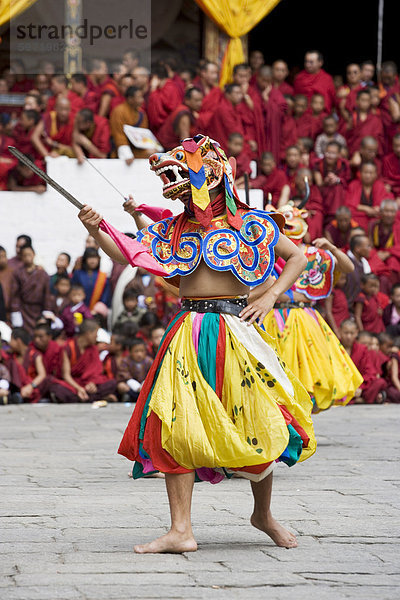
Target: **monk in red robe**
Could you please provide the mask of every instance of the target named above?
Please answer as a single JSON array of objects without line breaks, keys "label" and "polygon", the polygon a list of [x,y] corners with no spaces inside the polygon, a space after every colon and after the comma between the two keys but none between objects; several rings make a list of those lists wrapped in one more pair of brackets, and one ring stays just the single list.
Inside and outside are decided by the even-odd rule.
[{"label": "monk in red robe", "polygon": [[332,77],[322,69],[323,63],[323,57],[321,53],[317,51],[310,51],[305,54],[304,69],[296,77],[294,81],[294,94],[304,94],[310,100],[314,93],[319,93],[324,97],[326,110],[329,114],[335,102],[336,92]]},{"label": "monk in red robe", "polygon": [[360,167],[363,162],[372,162],[376,165],[378,179],[382,174],[382,165],[381,161],[377,156],[379,148],[378,141],[373,137],[367,136],[362,139],[358,151],[355,152],[349,161],[350,166],[352,170],[353,178],[360,179]]},{"label": "monk in red robe", "polygon": [[319,93],[314,93],[311,99],[309,111],[311,116],[311,135],[307,137],[310,137],[314,142],[317,136],[321,134],[323,130],[323,125],[324,119],[328,114],[325,109],[325,100],[323,95]]},{"label": "monk in red robe", "polygon": [[283,95],[293,95],[294,91],[292,85],[288,84],[286,80],[289,74],[288,66],[286,62],[282,60],[275,60],[272,65],[272,76],[273,86],[279,90]]},{"label": "monk in red robe", "polygon": [[282,166],[282,169],[287,177],[289,189],[287,191],[288,197],[287,195],[286,201],[288,201],[291,193],[294,192],[295,186],[295,179],[298,169],[304,167],[301,161],[301,156],[300,149],[295,145],[293,146],[289,146],[286,150],[285,156],[285,160]]},{"label": "monk in red robe", "polygon": [[63,351],[61,373],[62,371],[62,381],[54,381],[50,386],[50,392],[55,395],[60,402],[91,402],[104,399],[115,401],[116,381],[108,378],[103,372],[103,368],[96,345],[97,333],[100,326],[93,320],[84,320],[80,327],[80,332],[76,337],[69,340],[64,347]]},{"label": "monk in red robe", "polygon": [[79,164],[83,164],[86,158],[106,158],[111,150],[110,139],[110,127],[107,119],[98,115],[94,115],[90,109],[86,108],[79,111],[75,117],[72,146]]},{"label": "monk in red robe", "polygon": [[46,376],[60,378],[61,376],[62,347],[56,341],[52,340],[49,326],[43,323],[35,326],[31,347],[40,353],[46,372]]},{"label": "monk in red robe", "polygon": [[30,347],[30,335],[23,327],[15,327],[12,331],[10,343],[10,351],[6,365],[9,370],[11,377],[10,383],[12,392],[17,394],[20,399],[15,402],[25,402],[35,403],[39,401],[41,397],[41,393],[39,389],[46,377],[46,373],[42,358],[39,352],[34,348]]},{"label": "monk in red robe", "polygon": [[272,69],[268,66],[263,66],[258,71],[255,85],[249,88],[249,93],[253,101],[258,115],[263,116],[262,121],[256,120],[262,130],[259,135],[263,137],[262,150],[272,152],[276,161],[279,162],[280,158],[280,147],[283,121],[288,109],[288,106],[282,93],[272,85]]},{"label": "monk in red robe", "polygon": [[371,223],[370,234],[370,238],[373,248],[369,261],[372,271],[380,277],[383,275],[390,279],[390,286],[400,281],[400,220],[398,217],[398,208],[395,200],[388,199],[384,199],[381,204],[379,210],[379,221]]},{"label": "monk in red robe", "polygon": [[327,144],[323,159],[317,159],[314,165],[314,180],[321,193],[323,202],[324,222],[325,227],[333,219],[338,208],[345,204],[346,190],[351,178],[351,173],[349,165],[346,159],[340,157],[341,147],[339,143],[334,141]]},{"label": "monk in red robe", "polygon": [[74,115],[72,114],[69,100],[61,96],[57,101],[55,106],[55,110],[44,114],[41,121],[37,125],[32,135],[32,143],[38,152],[42,157],[51,156],[56,157],[61,155],[65,155],[71,158],[75,156],[72,146],[72,139],[74,123]]},{"label": "monk in red robe", "polygon": [[341,113],[346,108],[351,114],[355,109],[355,107],[357,92],[366,87],[361,84],[361,69],[359,65],[355,63],[352,63],[346,66],[346,83],[338,88],[336,95],[336,104]]},{"label": "monk in red robe", "polygon": [[[46,187],[43,182],[43,181],[30,167],[25,165],[22,163],[17,163],[14,169],[11,170],[8,175],[8,190],[22,192],[29,191],[41,194],[46,191]],[[28,154],[27,156],[33,163],[41,169],[43,166],[42,161],[34,160],[33,156]]]},{"label": "monk in red robe", "polygon": [[224,93],[214,113],[209,122],[206,132],[211,138],[218,141],[225,152],[227,152],[229,134],[234,132],[239,133],[244,137],[244,129],[240,114],[238,110],[238,104],[243,100],[243,96],[240,85],[234,84],[229,84],[225,86]]},{"label": "monk in red robe", "polygon": [[84,108],[87,108],[91,110],[95,113],[97,113],[99,105],[99,100],[98,95],[94,91],[89,89],[88,85],[88,81],[86,75],[82,73],[76,73],[72,74],[70,83],[72,91],[82,99]]},{"label": "monk in red robe", "polygon": [[252,158],[257,159],[261,156],[261,149],[265,141],[263,133],[259,125],[262,121],[262,115],[258,104],[255,105],[250,93],[249,88],[251,76],[251,70],[249,64],[244,63],[235,65],[233,71],[233,82],[241,87],[243,97],[237,108],[243,125],[245,140]]},{"label": "monk in red robe", "polygon": [[34,263],[35,255],[33,248],[30,246],[24,246],[21,250],[21,254],[22,266],[16,269],[13,273],[11,283],[11,299],[10,306],[12,323],[16,326],[23,326],[30,333],[32,332],[37,320],[41,315],[43,310],[51,310],[52,302],[50,291],[49,277],[47,273],[41,268],[36,267]]},{"label": "monk in red robe", "polygon": [[282,169],[278,169],[272,153],[266,152],[261,156],[260,175],[249,181],[251,188],[262,189],[264,194],[264,204],[271,204],[276,208],[279,202],[283,187],[289,183],[286,174]]},{"label": "monk in red robe", "polygon": [[382,155],[384,141],[382,120],[379,117],[371,112],[371,96],[368,89],[362,89],[357,94],[356,105],[356,109],[352,114],[348,113],[346,126],[341,131],[346,139],[349,152],[349,156],[353,156],[354,153],[359,150],[361,141],[365,136],[370,136],[377,140],[378,144],[378,156]]},{"label": "monk in red robe", "polygon": [[249,177],[251,173],[250,157],[245,150],[245,141],[243,135],[235,132],[230,134],[228,139],[227,156],[235,158],[236,165],[235,185],[239,188],[244,188],[244,176],[246,173]]},{"label": "monk in red robe", "polygon": [[382,173],[384,181],[387,185],[389,185],[393,193],[396,198],[400,197],[400,132],[393,137],[392,147],[393,152],[383,157],[382,166]]},{"label": "monk in red robe", "polygon": [[347,252],[350,246],[350,237],[352,230],[358,226],[357,222],[351,218],[351,210],[346,206],[340,206],[336,211],[334,219],[325,227],[324,236],[333,244],[344,252]]},{"label": "monk in red robe", "polygon": [[54,75],[51,80],[51,90],[53,94],[47,101],[46,112],[50,112],[55,110],[56,103],[59,98],[66,98],[69,100],[72,114],[74,114],[84,107],[83,100],[73,91],[68,89],[68,79],[63,75]]},{"label": "monk in red robe", "polygon": [[369,404],[374,403],[381,403],[383,399],[382,391],[386,390],[387,384],[383,378],[377,377],[371,354],[367,347],[356,341],[358,330],[356,323],[350,320],[345,320],[340,327],[340,341],[362,375],[364,380],[360,389],[356,392],[355,401],[364,401]]},{"label": "monk in red robe", "polygon": [[159,64],[153,68],[152,89],[149,95],[147,106],[147,113],[151,129],[157,137],[159,130],[166,119],[181,102],[181,96],[175,84],[168,78],[168,74],[166,69],[163,65]]},{"label": "monk in red robe", "polygon": [[382,202],[386,198],[393,198],[393,195],[387,191],[382,180],[377,178],[377,170],[375,164],[371,162],[366,162],[361,165],[360,172],[360,180],[356,179],[350,183],[346,193],[346,205],[350,208],[353,217],[366,232],[368,233],[370,221],[379,216],[379,208]]},{"label": "monk in red robe", "polygon": [[283,206],[287,204],[290,199],[296,205],[300,204],[306,193],[306,186],[305,179],[307,176],[310,190],[309,197],[306,206],[308,213],[307,221],[308,227],[308,232],[306,238],[306,242],[308,243],[321,236],[323,232],[323,203],[320,191],[317,186],[312,184],[312,172],[307,168],[302,167],[297,170],[294,180],[294,187],[284,186],[281,195],[279,202],[279,206]]},{"label": "monk in red robe", "polygon": [[340,335],[339,330],[341,323],[345,320],[350,318],[350,315],[347,298],[343,290],[346,283],[346,276],[344,273],[340,273],[339,277],[334,286],[330,295],[325,301],[325,312],[326,310],[325,318],[337,337]]},{"label": "monk in red robe", "polygon": [[296,137],[312,137],[313,123],[311,114],[308,111],[308,101],[307,97],[303,94],[297,94],[294,98],[293,117],[295,122],[296,130]]},{"label": "monk in red robe", "polygon": [[203,99],[199,119],[199,125],[200,129],[205,131],[212,116],[219,102],[223,95],[222,90],[218,87],[219,75],[219,68],[216,63],[209,61],[204,61],[200,68],[198,77],[193,80],[193,86],[198,88],[203,94]]},{"label": "monk in red robe", "polygon": [[158,134],[158,138],[165,150],[171,150],[180,144],[182,140],[189,137],[193,137],[198,130],[197,122],[203,99],[203,95],[201,91],[196,88],[192,87],[185,92],[183,103],[179,104],[177,108],[168,116],[163,124],[160,128]]},{"label": "monk in red robe", "polygon": [[379,105],[384,131],[384,153],[386,154],[390,152],[394,135],[398,132],[399,105],[400,85],[398,79],[397,65],[391,61],[387,61],[382,64],[380,76],[381,76],[381,81],[379,85],[381,100],[380,107]]},{"label": "monk in red robe", "polygon": [[32,143],[32,136],[36,126],[40,119],[40,115],[37,111],[31,110],[23,110],[16,125],[13,130],[13,135],[15,142],[15,147],[25,154],[28,154],[37,159],[41,157]]}]

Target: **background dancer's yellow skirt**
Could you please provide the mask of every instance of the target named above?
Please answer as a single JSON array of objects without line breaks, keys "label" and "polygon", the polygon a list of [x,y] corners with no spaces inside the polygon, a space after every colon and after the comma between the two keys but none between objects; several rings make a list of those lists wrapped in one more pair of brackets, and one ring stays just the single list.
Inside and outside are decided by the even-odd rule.
[{"label": "background dancer's yellow skirt", "polygon": [[332,405],[346,405],[353,397],[356,389],[361,385],[363,378],[338,339],[325,321],[317,311],[311,307],[305,308],[291,308],[275,309],[268,314],[264,322],[265,329],[276,341],[279,354],[294,374],[302,383],[309,393],[314,403],[314,412],[327,409]]},{"label": "background dancer's yellow skirt", "polygon": [[235,316],[225,314],[182,312],[177,315],[168,328],[153,365],[140,394],[137,405],[120,446],[119,452],[135,462],[134,477],[157,470],[172,473],[179,473],[195,470],[198,477],[214,483],[238,470],[241,475],[258,481],[269,472],[278,459],[291,465],[312,455],[316,446],[311,417],[312,403],[306,390],[277,357],[271,337],[256,325],[248,326]]}]

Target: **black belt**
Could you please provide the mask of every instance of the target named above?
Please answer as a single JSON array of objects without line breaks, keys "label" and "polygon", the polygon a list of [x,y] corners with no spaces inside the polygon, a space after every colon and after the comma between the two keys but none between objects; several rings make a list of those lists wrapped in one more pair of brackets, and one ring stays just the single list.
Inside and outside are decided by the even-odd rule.
[{"label": "black belt", "polygon": [[282,309],[299,308],[303,308],[312,307],[311,303],[303,302],[296,302],[292,301],[294,302],[277,302],[273,308]]},{"label": "black belt", "polygon": [[239,316],[240,312],[247,306],[247,298],[215,299],[206,298],[201,300],[184,299],[182,302],[182,309],[186,311],[202,313],[224,313]]}]

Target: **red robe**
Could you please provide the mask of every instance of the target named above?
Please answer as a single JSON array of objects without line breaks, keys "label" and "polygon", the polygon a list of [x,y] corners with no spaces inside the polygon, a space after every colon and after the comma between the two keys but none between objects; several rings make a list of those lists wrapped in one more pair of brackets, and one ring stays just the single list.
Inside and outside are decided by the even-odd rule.
[{"label": "red robe", "polygon": [[400,94],[400,85],[398,81],[393,86],[386,88],[381,84],[379,85],[381,92],[380,112],[384,131],[384,154],[390,153],[392,149],[392,144],[393,136],[398,132],[398,124],[393,122],[389,107],[389,98],[393,97],[396,94]]},{"label": "red robe", "polygon": [[349,152],[349,156],[352,156],[355,152],[359,150],[362,139],[367,136],[372,136],[378,141],[378,156],[382,155],[384,142],[383,127],[381,119],[376,114],[369,113],[365,121],[360,120],[357,112],[354,112],[352,116],[352,121],[353,125],[351,129],[347,129],[343,132],[346,139]]},{"label": "red robe", "polygon": [[249,87],[249,93],[254,103],[256,114],[256,118],[259,128],[263,130],[259,135],[263,138],[263,142],[262,150],[272,152],[277,163],[279,162],[280,156],[280,150],[282,126],[285,115],[287,111],[287,103],[282,93],[277,88],[272,88],[267,103],[263,99],[260,90],[256,84],[254,87]]},{"label": "red robe", "polygon": [[3,135],[0,134],[0,157],[8,158],[14,160],[13,156],[8,149],[8,146],[15,146],[15,139],[12,137],[7,136]]},{"label": "red robe", "polygon": [[239,155],[235,157],[236,163],[236,179],[238,179],[243,176],[246,172],[249,176],[251,174],[250,159],[249,155],[245,152],[244,151],[239,154]]},{"label": "red robe", "polygon": [[382,174],[385,182],[391,186],[393,194],[397,197],[400,196],[400,159],[393,152],[388,155],[383,157],[382,166]]},{"label": "red robe", "polygon": [[42,357],[45,369],[48,376],[61,377],[61,373],[62,353],[63,349],[56,341],[50,340],[48,345],[45,351],[39,351],[36,347],[35,349]]},{"label": "red robe", "polygon": [[358,226],[358,222],[352,219],[350,225],[349,229],[345,232],[340,231],[337,226],[337,222],[335,218],[333,221],[326,226],[325,230],[330,233],[334,245],[338,248],[345,252],[349,249],[349,241],[351,229]]},{"label": "red robe", "polygon": [[191,123],[190,134],[191,137],[197,133],[196,119],[189,107],[184,104],[179,104],[166,119],[158,131],[158,139],[165,150],[171,150],[180,144],[181,140],[176,133],[176,129],[180,118],[184,115],[188,115]]},{"label": "red robe", "polygon": [[289,146],[293,146],[297,144],[297,138],[298,138],[296,126],[296,122],[293,116],[286,114],[283,118],[281,127],[280,150],[280,159],[283,163],[286,155],[286,151]]},{"label": "red robe", "polygon": [[49,282],[49,276],[43,269],[35,268],[32,272],[28,273],[24,266],[16,269],[13,273],[11,283],[11,297],[10,308],[11,312],[21,312],[23,320],[23,326],[30,333],[32,333],[37,319],[40,317],[43,310],[51,310],[52,305]]},{"label": "red robe", "polygon": [[[316,185],[310,185],[310,195],[306,205],[310,215],[307,219],[308,231],[311,241],[322,236],[323,232],[323,204],[322,197],[318,188]],[[292,199],[301,197],[296,188],[294,194],[292,194]]]},{"label": "red robe", "polygon": [[323,95],[325,102],[325,109],[329,114],[335,102],[336,92],[332,77],[322,69],[317,73],[312,75],[303,69],[296,77],[294,81],[294,94],[303,94],[310,100],[313,95],[317,93]]},{"label": "red robe", "polygon": [[259,147],[262,142],[258,137],[258,129],[256,123],[256,115],[255,111],[248,106],[244,100],[237,105],[237,111],[241,119],[244,133],[245,142],[252,140],[257,142],[257,151],[253,153],[250,149],[250,147],[246,147],[246,149],[250,155],[256,159],[261,157],[262,149]]},{"label": "red robe", "polygon": [[91,109],[93,113],[96,114],[98,110],[99,101],[98,100],[98,95],[93,91],[89,89],[88,89],[84,96],[82,98],[83,103],[85,108]]},{"label": "red robe", "polygon": [[368,296],[361,292],[355,299],[355,304],[360,303],[363,305],[361,317],[362,323],[365,331],[376,333],[380,333],[386,330],[383,322],[382,315],[378,313],[382,308],[378,295]]},{"label": "red robe", "polygon": [[209,122],[206,132],[211,138],[219,142],[224,151],[227,152],[228,148],[228,139],[230,134],[234,132],[242,134],[244,138],[244,129],[240,114],[237,107],[233,105],[227,98],[223,97],[220,101]]},{"label": "red robe", "polygon": [[[351,178],[351,172],[348,162],[344,159],[339,159],[335,169],[331,170],[340,179],[340,183],[336,185],[322,185],[319,189],[321,193],[323,203],[324,219],[326,225],[333,219],[338,208],[345,204],[347,186]],[[313,170],[319,172],[324,180],[329,171],[325,163],[325,159],[319,159],[315,162]]]},{"label": "red robe", "polygon": [[[66,98],[67,97],[70,102],[71,108],[71,113],[76,114],[80,110],[85,107],[83,99],[74,92],[72,90],[68,90]],[[45,112],[47,113],[55,110],[55,105],[57,100],[59,96],[52,96],[48,99]]]},{"label": "red robe", "polygon": [[[110,128],[109,123],[107,118],[98,115],[94,115],[94,129],[93,133],[91,137],[91,141],[101,153],[109,154],[111,148],[110,141]],[[89,154],[88,157],[91,158],[95,158],[94,154]]]},{"label": "red robe", "polygon": [[311,114],[307,111],[302,115],[296,118],[294,115],[294,119],[296,127],[296,134],[297,138],[302,137],[306,137],[311,138],[312,136],[314,124],[313,123],[313,118]]},{"label": "red robe", "polygon": [[[198,120],[198,126],[199,130],[198,133],[203,133],[207,128],[209,122],[223,95],[222,90],[217,86],[213,88],[212,87],[211,91],[204,95]],[[197,86],[204,94],[204,90],[201,85]]]},{"label": "red robe", "polygon": [[355,341],[351,351],[351,358],[363,377],[364,380],[361,386],[363,391],[362,396],[367,403],[375,403],[378,393],[387,387],[385,380],[376,376],[376,369],[372,354],[367,348],[367,347]]},{"label": "red robe", "polygon": [[293,86],[292,86],[285,81],[284,81],[276,88],[284,95],[288,95],[293,96],[294,92]]},{"label": "red robe", "polygon": [[334,287],[332,291],[332,313],[335,322],[338,328],[343,321],[350,318],[347,298],[345,294],[341,288]]},{"label": "red robe", "polygon": [[163,87],[157,89],[150,93],[147,106],[147,114],[149,119],[150,127],[154,134],[157,136],[160,128],[168,116],[181,102],[181,97],[175,84],[170,80],[167,81]]},{"label": "red robe", "polygon": [[70,114],[68,122],[63,124],[59,124],[57,120],[55,111],[50,112],[46,112],[43,116],[44,128],[47,134],[51,139],[60,143],[67,146],[71,146],[72,142],[72,138],[74,123],[74,116]]},{"label": "red robe", "polygon": [[268,202],[268,194],[272,195],[271,203],[275,208],[277,207],[281,192],[284,185],[288,185],[288,180],[284,171],[275,167],[271,174],[267,176],[262,174],[251,181],[251,187],[262,189],[264,194],[264,202]]},{"label": "red robe", "polygon": [[36,159],[40,159],[42,158],[36,149],[31,140],[35,127],[28,131],[23,128],[20,123],[17,123],[13,130],[13,134],[15,141],[15,147],[25,154],[29,154]]},{"label": "red robe", "polygon": [[[103,366],[99,356],[98,348],[95,345],[87,347],[82,354],[80,351],[75,337],[68,341],[64,347],[64,349],[70,361],[71,369],[71,376],[80,386],[84,387],[89,383],[101,384],[107,381],[107,377],[103,372]],[[65,386],[70,387],[66,382],[62,382]]]},{"label": "red robe", "polygon": [[[396,219],[391,234],[387,235],[377,221],[371,225],[370,236],[373,248],[369,261],[372,272],[380,276],[385,275],[391,278],[392,274],[397,281],[400,273],[400,220]],[[385,251],[391,254],[384,262],[380,259],[377,253],[379,251]]]},{"label": "red robe", "polygon": [[376,180],[372,187],[372,192],[370,198],[363,198],[363,187],[361,181],[355,179],[350,183],[346,193],[346,198],[345,205],[349,207],[352,213],[352,216],[367,233],[371,218],[365,213],[357,209],[358,205],[362,204],[366,204],[370,206],[379,206],[384,199],[389,198],[393,198],[393,195],[387,191],[382,180]]}]

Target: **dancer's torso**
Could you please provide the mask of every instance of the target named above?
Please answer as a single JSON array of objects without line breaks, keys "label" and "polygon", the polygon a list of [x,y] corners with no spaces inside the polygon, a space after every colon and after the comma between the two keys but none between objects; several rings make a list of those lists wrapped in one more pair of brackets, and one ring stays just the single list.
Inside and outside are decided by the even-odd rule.
[{"label": "dancer's torso", "polygon": [[221,272],[215,271],[209,268],[202,260],[193,273],[180,278],[180,297],[190,297],[206,298],[224,296],[234,296],[249,294],[249,287],[243,284],[229,271]]}]

